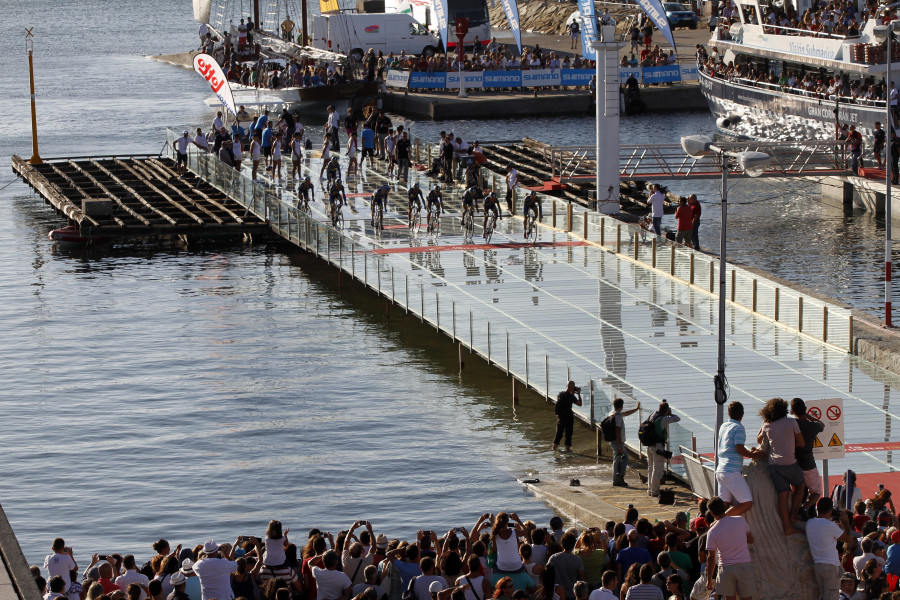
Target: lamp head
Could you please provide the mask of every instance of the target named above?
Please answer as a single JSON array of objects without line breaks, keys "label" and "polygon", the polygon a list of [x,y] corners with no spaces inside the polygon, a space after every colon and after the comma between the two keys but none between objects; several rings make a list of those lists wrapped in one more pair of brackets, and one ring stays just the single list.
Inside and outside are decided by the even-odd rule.
[{"label": "lamp head", "polygon": [[681,145],[684,151],[689,155],[695,158],[700,158],[709,154],[712,140],[709,136],[703,135],[693,135],[689,136],[685,136],[681,138]]},{"label": "lamp head", "polygon": [[772,157],[767,153],[755,151],[740,152],[737,157],[739,166],[744,173],[750,177],[758,177],[762,175],[769,164]]}]

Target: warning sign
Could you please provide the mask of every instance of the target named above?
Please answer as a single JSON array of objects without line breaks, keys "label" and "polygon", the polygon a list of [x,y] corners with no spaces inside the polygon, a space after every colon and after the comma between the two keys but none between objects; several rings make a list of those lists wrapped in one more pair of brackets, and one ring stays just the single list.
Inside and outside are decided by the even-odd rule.
[{"label": "warning sign", "polygon": [[[844,445],[843,404],[843,399],[825,399],[806,402],[808,414],[822,421],[824,429],[816,438],[813,445],[813,452],[816,459],[821,460],[843,458],[845,450]],[[822,442],[828,440],[827,445]]]}]

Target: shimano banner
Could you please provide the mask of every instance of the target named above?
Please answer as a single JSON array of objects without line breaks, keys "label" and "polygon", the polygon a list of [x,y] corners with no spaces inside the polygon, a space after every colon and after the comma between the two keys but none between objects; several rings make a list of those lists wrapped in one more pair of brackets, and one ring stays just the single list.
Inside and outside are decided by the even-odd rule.
[{"label": "shimano banner", "polygon": [[636,0],[636,2],[642,9],[652,22],[666,38],[674,50],[676,47],[673,35],[669,23],[662,5],[659,0]]},{"label": "shimano banner", "polygon": [[597,26],[597,21],[594,2],[593,0],[578,0],[578,7],[581,17],[581,38],[584,57],[589,60],[596,61],[596,51],[591,47],[590,43],[599,41]]},{"label": "shimano banner", "polygon": [[433,6],[435,11],[436,21],[439,30],[439,34],[445,50],[448,48],[448,15],[447,0],[433,0]]},{"label": "shimano banner", "polygon": [[408,83],[409,89],[442,89],[447,87],[446,83],[447,81],[446,73],[411,72],[409,76]]},{"label": "shimano banner", "polygon": [[517,45],[519,54],[522,54],[522,49],[518,7],[516,0],[501,0],[507,18],[512,32]]},{"label": "shimano banner", "polygon": [[483,71],[483,88],[517,88],[521,87],[522,83],[521,71]]}]

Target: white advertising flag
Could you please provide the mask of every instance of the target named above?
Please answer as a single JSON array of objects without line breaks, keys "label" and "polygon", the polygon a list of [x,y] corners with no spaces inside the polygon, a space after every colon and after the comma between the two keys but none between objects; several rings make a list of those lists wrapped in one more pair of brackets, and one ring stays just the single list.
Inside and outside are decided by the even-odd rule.
[{"label": "white advertising flag", "polygon": [[237,109],[230,85],[221,67],[213,57],[207,54],[200,54],[195,56],[193,60],[194,69],[209,82],[211,89],[231,114],[236,116]]}]

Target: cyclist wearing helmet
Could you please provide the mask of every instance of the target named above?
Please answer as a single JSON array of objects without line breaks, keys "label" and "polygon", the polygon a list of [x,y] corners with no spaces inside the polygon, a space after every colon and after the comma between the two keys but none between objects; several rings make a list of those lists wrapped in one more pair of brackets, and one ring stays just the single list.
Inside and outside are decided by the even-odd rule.
[{"label": "cyclist wearing helmet", "polygon": [[326,168],[327,182],[328,187],[335,181],[342,179],[340,167],[339,162],[337,156],[333,156],[329,162]]},{"label": "cyclist wearing helmet", "polygon": [[[483,207],[484,214],[483,223],[483,229],[486,229],[489,211],[493,212],[495,219],[501,219],[499,200],[496,195],[496,192],[492,191],[484,200]],[[482,237],[486,237],[485,233]]]},{"label": "cyclist wearing helmet", "polygon": [[298,186],[297,190],[298,202],[298,208],[300,203],[300,198],[303,198],[308,204],[314,197],[314,187],[309,176],[306,176]]},{"label": "cyclist wearing helmet", "polygon": [[542,220],[542,205],[540,197],[537,194],[533,189],[525,199],[524,204],[524,215],[530,210],[534,213],[535,218]]},{"label": "cyclist wearing helmet", "polygon": [[336,179],[331,185],[329,191],[329,196],[328,201],[330,205],[332,221],[336,212],[342,209],[343,205],[347,203],[343,184],[340,179]]},{"label": "cyclist wearing helmet", "polygon": [[372,194],[371,201],[371,219],[370,223],[374,226],[375,206],[380,204],[382,211],[382,216],[386,208],[387,198],[390,190],[390,186],[386,184],[379,188]]},{"label": "cyclist wearing helmet", "polygon": [[427,206],[430,211],[433,204],[437,204],[437,217],[439,218],[441,214],[443,206],[442,203],[442,198],[441,189],[440,185],[435,185],[429,193],[427,197]]},{"label": "cyclist wearing helmet", "polygon": [[417,205],[419,210],[422,209],[424,202],[424,195],[420,188],[420,184],[418,182],[409,188],[408,195],[409,206],[408,207],[408,224],[411,224],[411,218],[414,204]]},{"label": "cyclist wearing helmet", "polygon": [[474,185],[467,189],[463,197],[463,215],[464,217],[467,211],[471,211],[473,215],[477,212],[477,208],[474,202],[483,198],[483,191],[478,187]]}]

